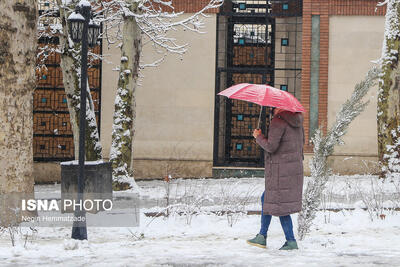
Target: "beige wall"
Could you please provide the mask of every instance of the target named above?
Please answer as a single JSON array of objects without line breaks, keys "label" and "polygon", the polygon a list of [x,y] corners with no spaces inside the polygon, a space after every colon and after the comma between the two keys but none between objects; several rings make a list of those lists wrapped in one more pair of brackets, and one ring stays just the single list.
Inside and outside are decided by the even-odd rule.
[{"label": "beige wall", "polygon": [[[329,67],[328,90],[328,125],[332,125],[335,120],[335,117],[341,106],[350,96],[356,83],[362,80],[369,69],[373,64],[370,62],[380,57],[384,31],[384,17],[366,16],[331,16],[329,23]],[[371,91],[367,97],[371,102],[364,112],[352,123],[348,132],[344,138],[346,145],[337,147],[334,154],[343,157],[337,157],[334,161],[334,168],[337,172],[341,170],[344,172],[352,166],[353,172],[359,170],[365,170],[364,163],[369,164],[377,159],[376,101],[377,89],[375,86]],[[362,163],[357,156],[365,157]]]},{"label": "beige wall", "polygon": [[[157,68],[148,68],[143,72],[144,76],[141,86],[137,89],[136,98],[137,107],[136,134],[134,143],[136,164],[136,176],[142,177],[160,177],[165,174],[167,168],[179,169],[177,167],[169,167],[177,164],[171,164],[165,160],[185,159],[183,165],[187,164],[186,170],[189,176],[211,176],[213,153],[213,132],[215,76],[215,59],[216,15],[212,15],[205,19],[205,34],[198,34],[186,31],[176,32],[176,38],[181,42],[189,44],[187,53],[182,57],[175,55],[168,55],[165,61]],[[110,149],[112,120],[117,79],[117,72],[112,71],[119,63],[119,49],[113,48],[109,49],[104,45],[103,54],[107,55],[106,60],[113,63],[103,63],[102,75],[101,140],[103,147],[103,156],[108,159]],[[150,63],[159,58],[150,45],[145,45],[143,52],[143,63]],[[193,161],[199,161],[203,167],[199,170],[193,171]],[[180,170],[186,168],[179,165]]]}]

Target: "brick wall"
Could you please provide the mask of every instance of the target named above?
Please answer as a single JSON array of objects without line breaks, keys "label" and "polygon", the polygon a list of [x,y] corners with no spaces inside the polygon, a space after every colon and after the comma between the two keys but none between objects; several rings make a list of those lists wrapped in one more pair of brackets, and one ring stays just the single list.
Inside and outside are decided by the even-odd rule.
[{"label": "brick wall", "polygon": [[[319,125],[323,125],[326,134],[327,125],[328,91],[328,75],[329,53],[329,16],[334,15],[348,15],[371,16],[381,16],[385,15],[386,7],[377,7],[378,0],[303,0],[303,22],[302,67],[302,72],[301,101],[306,110],[310,111],[310,95],[311,41],[311,15],[320,15],[320,62],[319,85],[319,117],[318,115]],[[305,152],[312,152],[312,147],[309,141],[309,111],[305,115],[304,125],[305,129],[306,140]]]},{"label": "brick wall", "polygon": [[[174,12],[196,13],[206,6],[210,1],[211,0],[172,0],[172,5],[174,8]],[[206,13],[218,13],[220,9],[210,9],[205,12]],[[172,11],[167,9],[166,9],[166,11]]]},{"label": "brick wall", "polygon": [[386,11],[386,7],[377,7],[377,3],[384,1],[368,0],[329,0],[329,15],[348,15],[371,16],[384,16]]}]

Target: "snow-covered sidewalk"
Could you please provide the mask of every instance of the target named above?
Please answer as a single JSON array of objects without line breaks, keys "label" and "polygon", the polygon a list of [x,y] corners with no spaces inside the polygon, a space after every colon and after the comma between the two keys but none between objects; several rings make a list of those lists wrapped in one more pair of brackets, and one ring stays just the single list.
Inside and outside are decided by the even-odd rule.
[{"label": "snow-covered sidewalk", "polygon": [[[228,178],[224,179],[172,179],[169,184],[161,180],[144,180],[136,182],[140,188],[141,207],[143,211],[160,210],[160,208],[166,207],[167,197],[170,205],[176,202],[180,202],[188,196],[195,196],[198,198],[208,199],[203,204],[209,206],[219,206],[224,202],[246,202],[246,208],[253,210],[261,210],[260,201],[260,197],[264,189],[264,178]],[[374,195],[388,207],[398,204],[391,201],[400,198],[400,180],[395,183],[388,181],[383,181],[376,176],[364,175],[342,176],[335,175],[330,177],[322,197],[321,209],[361,208],[365,208],[365,197]],[[35,185],[35,194],[41,196],[60,195],[60,184],[52,185]],[[306,187],[309,177],[305,177],[304,184],[304,188]],[[169,186],[169,193],[167,193],[167,186]]]},{"label": "snow-covered sidewalk", "polygon": [[[244,216],[230,228],[225,217],[213,215],[200,215],[194,218],[191,225],[187,225],[183,217],[170,217],[170,219],[142,217],[141,227],[130,229],[131,233],[127,229],[105,228],[88,228],[89,242],[70,241],[70,229],[66,228],[54,229],[40,228],[35,239],[24,248],[20,245],[12,249],[6,234],[2,235],[0,241],[0,266],[7,266],[354,266],[371,266],[375,265],[398,266],[400,257],[399,237],[400,233],[400,218],[398,214],[371,223],[366,212],[357,210],[353,212],[333,213],[329,223],[324,223],[324,215],[320,212],[315,222],[318,227],[303,241],[299,243],[299,251],[283,252],[278,250],[285,240],[277,218],[272,221],[268,238],[268,250],[247,245],[245,240],[252,237],[258,232],[259,216]],[[294,216],[294,223],[296,228],[296,216]]]},{"label": "snow-covered sidewalk", "polygon": [[[81,242],[69,239],[71,228],[38,228],[36,233],[24,247],[24,237],[16,237],[17,246],[12,248],[7,231],[0,234],[0,266],[231,266],[367,266],[383,265],[388,266],[398,266],[400,258],[400,248],[397,244],[400,240],[400,212],[385,210],[383,219],[375,218],[372,222],[368,211],[361,209],[365,201],[357,192],[364,192],[364,197],[374,191],[377,196],[384,195],[386,200],[381,201],[386,205],[393,205],[397,202],[391,200],[397,188],[390,184],[370,186],[375,177],[364,176],[342,177],[334,176],[331,181],[324,196],[331,197],[324,202],[325,207],[342,205],[355,210],[344,210],[337,212],[322,210],[318,212],[311,232],[304,241],[299,242],[300,250],[285,252],[277,250],[284,242],[284,236],[278,218],[273,218],[268,235],[268,249],[263,249],[246,244],[246,239],[252,238],[259,230],[259,216],[235,214],[233,218],[227,215],[218,216],[205,211],[191,217],[184,215],[171,214],[169,218],[145,216],[145,212],[162,209],[165,204],[165,184],[161,181],[141,181],[137,183],[142,187],[143,206],[140,218],[140,226],[132,228],[88,228],[88,241]],[[223,192],[229,192],[240,198],[251,199],[246,204],[246,209],[260,209],[259,197],[263,189],[263,179],[252,178],[240,179],[232,179],[218,180],[174,180],[170,186],[170,202],[183,200],[190,190],[200,193],[203,186],[203,194],[215,198],[208,203],[210,209],[229,207]],[[58,185],[36,186],[36,192],[58,192]],[[297,215],[293,215],[294,229],[297,229]]]}]

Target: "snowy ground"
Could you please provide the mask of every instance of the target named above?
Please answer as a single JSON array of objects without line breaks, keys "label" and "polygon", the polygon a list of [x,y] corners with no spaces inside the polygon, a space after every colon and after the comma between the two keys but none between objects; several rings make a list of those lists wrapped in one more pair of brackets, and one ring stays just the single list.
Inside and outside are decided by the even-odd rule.
[{"label": "snowy ground", "polygon": [[[247,245],[245,240],[254,236],[259,229],[259,215],[218,216],[207,211],[235,207],[239,210],[260,210],[259,197],[262,191],[263,179],[254,178],[214,180],[174,180],[170,186],[170,204],[186,201],[191,204],[196,202],[191,198],[187,198],[189,191],[194,191],[199,199],[207,199],[205,206],[198,209],[200,215],[186,216],[179,216],[174,213],[168,218],[160,217],[148,217],[143,213],[153,211],[161,211],[165,204],[165,184],[161,181],[144,181],[138,182],[142,189],[143,205],[140,226],[135,228],[88,228],[89,241],[80,242],[69,239],[71,228],[37,228],[38,232],[24,245],[24,240],[21,236],[16,237],[17,246],[12,247],[8,233],[0,234],[0,266],[167,266],[269,266],[273,265],[290,266],[372,266],[376,265],[399,266],[400,254],[400,212],[395,211],[379,210],[377,214],[385,215],[383,219],[371,217],[368,211],[361,209],[367,207],[368,199],[365,197],[373,195],[377,206],[395,207],[398,203],[396,183],[371,183],[376,177],[362,176],[342,177],[334,176],[331,180],[324,195],[325,199],[318,214],[312,231],[304,241],[299,242],[299,251],[283,252],[278,250],[285,240],[277,218],[273,218],[269,232],[267,250]],[[37,193],[59,192],[59,185],[36,186]],[[333,212],[323,208],[344,208],[353,209]],[[235,206],[230,198],[228,192],[239,199]],[[292,218],[297,229],[297,215]]]}]

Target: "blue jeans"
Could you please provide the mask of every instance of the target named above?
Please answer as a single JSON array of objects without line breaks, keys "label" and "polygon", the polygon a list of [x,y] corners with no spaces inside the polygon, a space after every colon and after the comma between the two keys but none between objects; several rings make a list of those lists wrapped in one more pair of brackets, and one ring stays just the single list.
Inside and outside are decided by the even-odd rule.
[{"label": "blue jeans", "polygon": [[[280,222],[285,235],[287,241],[295,241],[293,230],[293,226],[291,216],[289,215],[285,215],[287,216],[279,216]],[[260,234],[265,236],[266,238],[267,234],[267,233],[272,217],[271,215],[264,215],[263,213],[263,209],[264,197],[265,193],[264,191],[261,197],[262,210],[261,217],[261,225]]]}]

